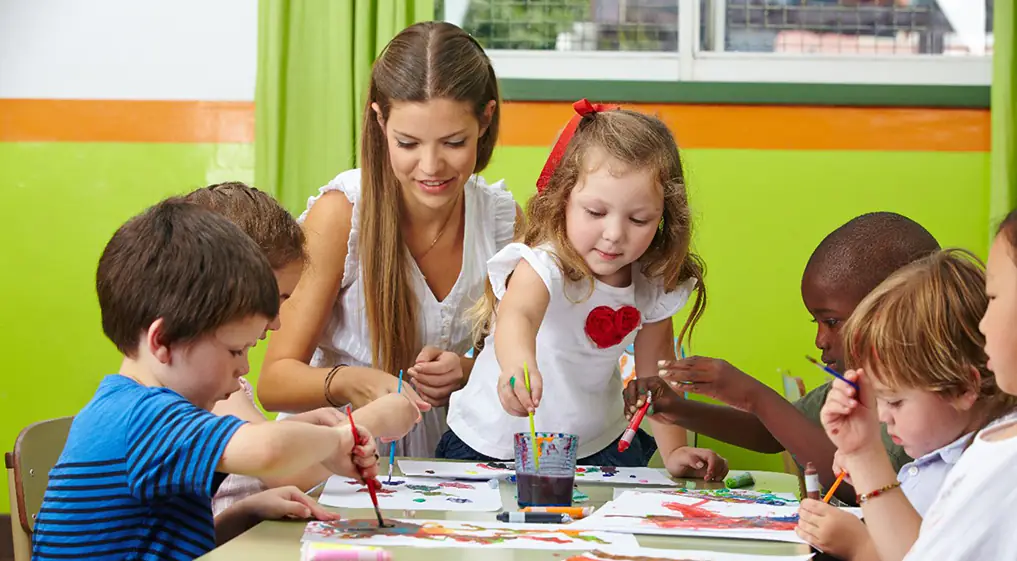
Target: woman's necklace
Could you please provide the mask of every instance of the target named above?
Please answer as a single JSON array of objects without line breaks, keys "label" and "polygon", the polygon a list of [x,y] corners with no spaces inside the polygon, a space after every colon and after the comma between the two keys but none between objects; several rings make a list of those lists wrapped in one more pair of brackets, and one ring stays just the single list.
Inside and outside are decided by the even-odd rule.
[{"label": "woman's necklace", "polygon": [[418,262],[424,258],[435,246],[438,241],[444,233],[449,223],[451,218],[455,213],[457,209],[459,200],[459,195],[452,205],[452,208],[441,227],[439,231],[429,246],[425,251],[415,258]]}]

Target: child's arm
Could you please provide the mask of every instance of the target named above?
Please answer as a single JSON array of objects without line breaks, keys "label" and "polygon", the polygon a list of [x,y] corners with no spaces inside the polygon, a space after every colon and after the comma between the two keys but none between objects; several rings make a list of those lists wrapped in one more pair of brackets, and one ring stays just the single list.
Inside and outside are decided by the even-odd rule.
[{"label": "child's arm", "polygon": [[[658,421],[651,417],[650,422],[661,456],[669,472],[676,476],[697,476],[709,480],[724,478],[727,472],[727,462],[714,452],[710,450],[692,448],[688,446],[686,429],[679,425]],[[634,344],[635,356],[635,370],[637,378],[658,377],[658,360],[674,359],[673,328],[671,317],[661,321],[644,325],[637,334]]]},{"label": "child's arm", "polygon": [[[296,422],[275,422],[273,423],[247,424],[240,427],[229,440],[217,466],[216,471],[261,477],[281,475],[301,471],[321,462],[334,473],[358,479],[374,477],[377,471],[374,441],[366,429],[358,430],[360,441],[355,443],[350,427],[325,427]],[[362,468],[373,467],[370,473],[362,473]]]},{"label": "child's arm", "polygon": [[858,385],[858,390],[841,380],[834,381],[821,414],[824,428],[838,448],[838,462],[842,462],[859,493],[869,494],[870,498],[864,502],[860,501],[869,532],[882,561],[902,560],[917,540],[921,524],[921,517],[901,490],[887,453],[881,442],[874,390],[868,378],[862,370],[849,370],[843,376]]},{"label": "child's arm", "polygon": [[[683,403],[692,413],[685,416],[707,413],[711,418],[687,425],[698,432],[701,426],[703,434],[755,450],[777,452],[786,448],[801,466],[811,461],[818,469],[821,482],[825,487],[831,485],[836,475],[832,473],[831,467],[836,449],[816,419],[809,419],[790,402],[770,388],[724,361],[705,357],[691,357],[684,360],[672,363],[662,369],[668,371],[663,377],[666,382],[677,382],[672,387],[700,394],[722,401],[742,410],[741,415],[731,412],[721,412],[715,407],[690,401]],[[837,496],[853,500],[852,489],[843,486],[838,489]],[[767,440],[758,429],[759,422],[772,437]],[[746,414],[751,414],[758,419],[754,424]],[[771,440],[775,440],[777,444],[774,451]]]},{"label": "child's arm", "polygon": [[801,503],[799,511],[799,523],[795,530],[799,537],[824,553],[846,561],[880,561],[873,542],[861,520],[854,515],[829,504],[807,498]]},{"label": "child's arm", "polygon": [[778,453],[785,450],[756,416],[751,413],[731,407],[684,399],[678,392],[684,391],[682,386],[672,387],[655,374],[651,377],[634,379],[625,388],[626,415],[630,417],[644,404],[646,395],[652,392],[654,401],[652,421],[680,425],[694,432],[747,449],[763,453]]},{"label": "child's arm", "polygon": [[[535,355],[536,335],[549,305],[550,295],[544,281],[524,258],[519,261],[507,285],[506,291],[497,309],[495,339],[496,358],[502,371],[498,383],[499,398],[508,413],[518,416],[525,416],[539,405],[542,392],[542,379],[539,372]],[[531,387],[531,391],[527,393],[524,382],[524,363],[528,369]]]},{"label": "child's arm", "polygon": [[324,521],[340,519],[340,515],[329,511],[295,487],[288,486],[260,492],[240,500],[216,516],[214,521],[217,545],[221,545],[263,521],[290,518],[306,519],[311,518]]}]

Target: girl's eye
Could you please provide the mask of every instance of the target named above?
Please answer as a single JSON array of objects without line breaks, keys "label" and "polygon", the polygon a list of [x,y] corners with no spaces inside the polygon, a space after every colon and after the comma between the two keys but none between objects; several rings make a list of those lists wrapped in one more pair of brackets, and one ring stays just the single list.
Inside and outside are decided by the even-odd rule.
[{"label": "girl's eye", "polygon": [[902,400],[897,400],[895,401],[889,401],[887,402],[887,406],[892,407],[896,407],[900,405],[901,401]]},{"label": "girl's eye", "polygon": [[642,226],[648,224],[648,221],[634,218],[630,218],[631,222],[637,225]]},{"label": "girl's eye", "polygon": [[606,214],[605,213],[588,209],[586,209],[586,212],[590,215],[596,217],[602,217]]},{"label": "girl's eye", "polygon": [[446,144],[447,145],[454,148],[459,148],[465,146],[466,142],[465,140],[459,140],[457,141],[447,141]]},{"label": "girl's eye", "polygon": [[230,350],[231,355],[232,355],[235,357],[239,357],[243,356],[243,351]]},{"label": "girl's eye", "polygon": [[836,328],[840,323],[840,320],[830,318],[832,319],[827,319],[823,320],[823,323],[832,329]]},{"label": "girl's eye", "polygon": [[405,141],[397,140],[396,143],[399,148],[405,148],[403,149],[411,148],[417,145],[415,144],[417,143],[410,141]]}]

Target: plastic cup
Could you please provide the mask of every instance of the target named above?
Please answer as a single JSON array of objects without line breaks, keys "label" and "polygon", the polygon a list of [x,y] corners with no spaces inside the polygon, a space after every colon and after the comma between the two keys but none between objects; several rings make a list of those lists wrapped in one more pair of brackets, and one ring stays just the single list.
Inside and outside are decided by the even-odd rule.
[{"label": "plastic cup", "polygon": [[[535,444],[531,433],[516,433],[514,438],[516,479],[519,507],[540,506],[571,506],[574,486],[578,440],[577,435],[558,433],[536,433]],[[539,458],[539,469],[535,460]]]}]

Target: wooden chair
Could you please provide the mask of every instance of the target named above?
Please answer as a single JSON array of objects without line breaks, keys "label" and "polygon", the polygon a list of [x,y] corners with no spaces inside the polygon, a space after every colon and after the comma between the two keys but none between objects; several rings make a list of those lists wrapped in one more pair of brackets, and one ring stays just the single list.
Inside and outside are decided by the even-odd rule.
[{"label": "wooden chair", "polygon": [[64,417],[32,424],[22,430],[16,440],[13,453],[5,453],[5,463],[7,470],[14,551],[14,561],[29,561],[31,557],[31,536],[48,482],[50,470],[56,463],[64,447],[71,425],[72,417]]}]

